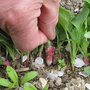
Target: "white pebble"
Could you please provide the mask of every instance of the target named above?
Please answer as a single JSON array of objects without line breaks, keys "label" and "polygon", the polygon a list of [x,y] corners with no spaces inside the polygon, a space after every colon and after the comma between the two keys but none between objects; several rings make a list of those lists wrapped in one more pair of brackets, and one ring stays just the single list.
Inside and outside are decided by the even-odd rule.
[{"label": "white pebble", "polygon": [[22,57],[22,62],[25,62],[26,61],[28,57],[26,55]]},{"label": "white pebble", "polygon": [[53,81],[59,76],[57,74],[49,73],[47,74],[47,78],[49,78],[53,80]]},{"label": "white pebble", "polygon": [[79,8],[77,8],[73,11],[78,12],[79,10]]},{"label": "white pebble", "polygon": [[57,73],[59,77],[63,76],[64,75],[64,71],[58,71]]},{"label": "white pebble", "polygon": [[51,70],[51,72],[47,74],[47,78],[51,78],[53,81],[58,77],[57,72],[56,70]]},{"label": "white pebble", "polygon": [[49,73],[48,72],[47,77],[52,79],[53,81],[58,77],[60,77],[64,75],[64,72],[63,71],[51,70],[51,73]]},{"label": "white pebble", "polygon": [[58,77],[56,79],[55,85],[56,83],[56,86],[60,86],[62,82],[62,79]]},{"label": "white pebble", "polygon": [[43,78],[40,78],[39,80],[43,88],[46,86],[47,82],[47,80]]},{"label": "white pebble", "polygon": [[76,58],[75,61],[74,66],[79,67],[81,67],[85,65],[84,61],[82,59],[78,58]]},{"label": "white pebble", "polygon": [[88,90],[90,90],[90,84],[86,83],[85,86]]},{"label": "white pebble", "polygon": [[41,65],[45,62],[44,61],[43,58],[39,57],[38,56],[35,60],[35,63]]},{"label": "white pebble", "polygon": [[80,75],[86,78],[87,76],[88,78],[89,74],[86,74],[85,72],[85,74],[81,72],[79,72],[79,76]]}]

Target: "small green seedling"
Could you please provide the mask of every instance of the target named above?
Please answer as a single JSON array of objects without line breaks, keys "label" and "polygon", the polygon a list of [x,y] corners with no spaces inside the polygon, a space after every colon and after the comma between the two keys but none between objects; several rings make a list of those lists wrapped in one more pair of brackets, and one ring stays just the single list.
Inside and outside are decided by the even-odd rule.
[{"label": "small green seedling", "polygon": [[90,75],[90,66],[88,66],[84,68],[84,71],[88,74]]},{"label": "small green seedling", "polygon": [[[31,83],[28,83],[24,84],[24,90],[38,90],[35,88],[36,87],[31,84]],[[48,90],[49,86],[49,84],[48,84],[41,90]]]},{"label": "small green seedling", "polygon": [[[12,88],[19,87],[19,83],[17,73],[16,72],[11,66],[7,66],[6,70],[8,75],[12,82],[11,83],[8,79],[0,78],[0,85],[5,87]],[[30,72],[29,72],[23,77],[21,81],[20,86],[24,86],[24,90],[36,90],[38,89],[34,88],[36,87],[31,84],[29,85],[29,89],[25,89],[28,88],[23,85],[37,76],[37,72],[36,71],[32,71]],[[30,89],[30,88],[31,88],[32,89]]]},{"label": "small green seedling", "polygon": [[64,59],[61,60],[60,58],[58,61],[59,65],[58,66],[58,70],[62,69],[61,68],[66,66]]},{"label": "small green seedling", "polygon": [[25,85],[24,86],[24,90],[37,90],[35,86],[30,83],[29,83]]}]

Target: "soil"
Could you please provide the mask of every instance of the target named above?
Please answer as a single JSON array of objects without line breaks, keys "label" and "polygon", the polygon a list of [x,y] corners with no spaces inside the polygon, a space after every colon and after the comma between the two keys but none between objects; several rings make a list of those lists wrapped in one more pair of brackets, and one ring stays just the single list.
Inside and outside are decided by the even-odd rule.
[{"label": "soil", "polygon": [[[30,67],[27,67],[25,66],[26,62],[22,63],[20,58],[18,59],[17,60],[18,56],[15,61],[12,61],[12,67],[16,70],[19,77],[19,81],[27,72],[32,71],[37,71],[38,73],[38,75],[34,80],[30,81],[32,84],[36,86],[37,90],[42,90],[42,86],[40,80],[40,78],[42,78],[46,80],[47,82],[48,85],[49,83],[49,89],[47,90],[86,90],[88,89],[85,89],[85,83],[90,83],[90,78],[89,76],[86,78],[82,76],[78,75],[80,74],[78,73],[83,71],[83,68],[75,68],[74,72],[73,70],[72,72],[70,65],[69,61],[70,63],[70,58],[67,56],[69,56],[69,52],[66,51],[65,47],[62,48],[61,51],[59,51],[54,47],[53,46],[54,50],[53,63],[51,66],[47,66],[46,62],[45,64],[44,62],[44,66],[43,66],[39,68],[38,68],[33,64],[35,59],[38,55],[38,53],[35,54],[30,57],[29,66]],[[64,58],[66,63],[67,63],[67,66],[62,68],[63,69],[60,69],[64,71],[64,75],[62,77],[58,77],[53,81],[52,79],[48,78],[47,77],[47,73],[53,70],[57,70],[58,62],[57,64],[58,59],[61,59],[59,58]],[[72,88],[72,86],[70,86],[70,81],[72,84],[73,79],[75,83],[76,81],[77,83],[77,79],[79,79],[79,81],[83,82],[83,84],[84,88],[82,88],[82,86],[76,89],[75,88],[77,87],[73,85],[73,89]],[[6,73],[6,69],[5,66],[0,66],[0,77],[7,78],[8,80],[8,77]],[[23,90],[23,88],[21,89],[21,87],[19,88],[11,89],[0,87],[1,90],[17,90]],[[42,57],[45,57],[45,53],[44,54],[43,52]],[[64,89],[68,87],[69,87],[68,89]],[[62,52],[62,56],[61,54]],[[81,87],[82,89],[80,89]]]},{"label": "soil", "polygon": [[[26,62],[22,63],[19,55],[16,54],[15,59],[16,57],[15,61],[11,61],[12,65],[12,67],[16,70],[19,77],[19,81],[27,72],[32,71],[36,71],[38,72],[38,76],[34,79],[30,81],[32,84],[36,86],[37,90],[42,90],[42,87],[40,79],[42,79],[42,78],[46,80],[49,85],[49,89],[47,90],[88,90],[85,87],[85,83],[90,83],[90,78],[89,76],[86,78],[82,76],[79,75],[79,72],[82,72],[84,67],[82,68],[75,68],[75,70],[73,71],[71,70],[69,52],[67,52],[65,48],[65,43],[63,47],[59,52],[55,46],[57,44],[53,41],[54,42],[53,45],[54,51],[53,62],[51,66],[47,66],[47,65],[44,61],[44,65],[43,65],[39,68],[37,68],[39,67],[33,64],[36,61],[34,61],[37,56],[38,58],[38,52],[34,53],[31,57],[30,55],[29,66],[30,67],[27,67],[25,66]],[[84,1],[85,0],[59,0],[60,2],[60,6],[61,6],[76,13],[80,12],[80,11],[82,8]],[[48,78],[47,79],[47,74],[48,72],[57,70],[58,62],[57,62],[59,58],[64,58],[65,61],[67,65],[66,67],[62,67],[62,69],[60,69],[64,71],[64,75],[62,77],[58,77],[53,81],[52,79]],[[9,79],[6,73],[6,67],[2,65],[0,65],[0,77],[6,78]],[[4,88],[0,86],[0,90],[23,90],[23,88],[22,87],[13,89]],[[43,52],[42,56],[45,61],[45,53]],[[76,85],[77,83],[78,85]],[[79,85],[79,87],[77,86]]]}]

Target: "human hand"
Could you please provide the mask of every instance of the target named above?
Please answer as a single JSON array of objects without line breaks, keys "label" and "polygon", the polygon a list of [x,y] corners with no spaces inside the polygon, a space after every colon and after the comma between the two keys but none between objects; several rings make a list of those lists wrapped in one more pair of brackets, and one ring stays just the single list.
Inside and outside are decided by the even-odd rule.
[{"label": "human hand", "polygon": [[[8,1],[4,0],[0,0],[0,26],[4,31],[10,35],[15,45],[19,50],[23,51],[27,51],[32,50],[38,46],[48,41],[46,40],[48,39],[53,40],[55,37],[55,27],[57,23],[58,19],[59,4],[59,0],[6,0]],[[37,24],[39,24],[40,28],[40,31],[38,28]]]}]

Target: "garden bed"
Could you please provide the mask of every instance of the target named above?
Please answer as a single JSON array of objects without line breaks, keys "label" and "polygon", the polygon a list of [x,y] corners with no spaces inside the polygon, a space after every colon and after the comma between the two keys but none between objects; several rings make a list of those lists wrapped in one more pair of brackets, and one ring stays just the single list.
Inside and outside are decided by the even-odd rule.
[{"label": "garden bed", "polygon": [[[29,64],[26,68],[26,61],[24,62],[22,62],[22,59],[23,55],[22,57],[18,54],[16,52],[15,56],[15,60],[13,61],[12,61],[10,56],[9,58],[10,63],[11,61],[11,65],[17,73],[19,78],[19,82],[23,76],[30,71],[37,71],[38,73],[37,77],[30,81],[30,83],[32,83],[37,89],[38,90],[42,90],[42,88],[44,88],[48,83],[49,85],[49,86],[48,90],[89,90],[86,87],[86,83],[90,85],[90,75],[86,74],[85,75],[84,68],[85,67],[90,65],[90,61],[88,64],[83,63],[85,64],[81,67],[75,67],[73,71],[72,68],[72,67],[70,59],[70,54],[69,50],[66,50],[69,49],[67,45],[67,42],[64,42],[62,45],[60,50],[57,49],[57,41],[55,38],[55,40],[51,42],[53,49],[53,61],[51,65],[49,66],[46,64],[45,59],[46,55],[45,57],[45,47],[44,49],[41,56],[44,60],[42,64],[37,64],[35,61],[35,60],[39,55],[39,53],[36,49],[35,53],[30,56]],[[78,13],[81,11],[84,3],[84,0],[59,0],[60,2],[60,6],[64,7],[64,8],[69,10],[72,11],[77,14]],[[0,77],[9,79],[9,78],[6,72],[6,67],[4,65],[0,65]],[[24,90],[23,87],[17,88],[17,87],[14,89],[5,88],[0,86],[0,90]],[[61,67],[60,65],[61,69],[59,70],[58,71],[60,63],[58,63],[59,58],[60,60],[64,59],[65,62],[63,62],[67,65]],[[88,48],[88,52],[90,53],[90,45]],[[77,55],[79,55],[82,53],[78,52]],[[84,75],[80,75],[83,73],[84,73]],[[82,58],[82,57],[83,56],[79,57]],[[1,51],[0,53],[2,53]],[[67,46],[67,49],[66,48]]]}]

